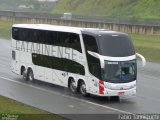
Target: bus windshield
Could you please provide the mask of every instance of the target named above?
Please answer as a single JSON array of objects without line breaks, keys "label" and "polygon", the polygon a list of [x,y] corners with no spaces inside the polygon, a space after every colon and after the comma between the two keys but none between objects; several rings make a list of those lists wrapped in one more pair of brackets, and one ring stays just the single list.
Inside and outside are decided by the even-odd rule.
[{"label": "bus windshield", "polygon": [[99,50],[100,48],[101,55],[115,57],[123,57],[130,56],[135,54],[135,52],[132,42],[128,36],[124,34],[119,34],[115,35],[109,34],[103,34],[99,36],[97,42],[98,40],[99,46]]},{"label": "bus windshield", "polygon": [[136,80],[137,74],[137,67],[136,60],[132,60],[132,61],[119,62],[115,62],[105,61],[105,67],[103,71],[103,78],[102,76],[103,80],[104,80],[108,82],[115,83],[121,83],[130,82]]}]

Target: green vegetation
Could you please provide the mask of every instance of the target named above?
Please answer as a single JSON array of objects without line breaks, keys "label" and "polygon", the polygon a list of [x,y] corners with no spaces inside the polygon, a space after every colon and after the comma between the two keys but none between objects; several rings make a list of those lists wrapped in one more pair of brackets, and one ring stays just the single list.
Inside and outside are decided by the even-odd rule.
[{"label": "green vegetation", "polygon": [[[36,0],[0,0],[0,10],[6,10],[21,11],[44,12],[48,12],[52,13],[61,14],[68,12],[70,12],[74,14],[75,15],[80,15],[90,17],[95,16],[93,17],[102,18],[107,18],[127,20],[131,20],[135,21],[140,20],[148,20],[159,21],[160,19],[160,0],[59,0],[58,4],[57,5],[47,9],[41,8],[43,6]],[[19,9],[18,6],[20,5],[28,5],[26,6],[33,5],[34,7],[34,9]]]},{"label": "green vegetation", "polygon": [[64,119],[59,116],[53,114],[49,114],[48,112],[43,111],[36,108],[31,107],[21,103],[15,101],[4,97],[0,96],[0,120],[2,117],[6,117],[8,115],[13,115],[18,116],[18,119],[14,119],[17,120],[61,120]]},{"label": "green vegetation", "polygon": [[160,11],[160,0],[73,0],[60,0],[58,4],[52,11],[54,13],[62,14],[66,12],[70,12],[76,15],[97,16],[95,17],[110,18],[120,19],[129,20],[160,20],[160,12],[157,11]]},{"label": "green vegetation", "polygon": [[130,35],[132,39],[135,46],[136,51],[144,56],[147,60],[148,61],[156,62],[160,63],[160,35],[140,35],[132,34]]},{"label": "green vegetation", "polygon": [[[147,60],[147,61],[156,62],[160,63],[160,54],[159,56],[160,50],[160,35],[144,35],[130,34],[131,37],[135,46],[136,50],[136,52],[137,52],[145,56]],[[12,22],[8,21],[0,20],[0,25],[1,23],[0,30],[0,36],[1,38],[10,39],[11,32],[11,28]]]},{"label": "green vegetation", "polygon": [[29,107],[21,103],[19,103],[13,100],[11,100],[7,98],[0,96],[0,112],[1,114],[4,113],[17,114],[15,113],[24,114],[40,114],[45,113],[40,110],[35,108]]},{"label": "green vegetation", "polygon": [[[0,4],[1,2],[0,6],[0,10],[6,10],[21,11],[30,11],[34,12],[35,11],[39,11],[41,9],[40,6],[39,2],[36,0],[0,0]],[[20,5],[28,5],[26,6],[33,5],[34,7],[34,9],[19,9],[18,6]]]},{"label": "green vegetation", "polygon": [[12,22],[10,21],[4,20],[0,20],[0,36],[1,38],[10,39],[11,31]]}]

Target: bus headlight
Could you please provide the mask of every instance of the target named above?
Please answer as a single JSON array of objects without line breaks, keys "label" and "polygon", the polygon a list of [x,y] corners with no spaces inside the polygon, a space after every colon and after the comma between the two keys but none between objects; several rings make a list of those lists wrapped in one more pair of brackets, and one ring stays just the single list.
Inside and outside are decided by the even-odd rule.
[{"label": "bus headlight", "polygon": [[131,88],[135,88],[136,87],[136,83],[132,85],[131,84]]}]

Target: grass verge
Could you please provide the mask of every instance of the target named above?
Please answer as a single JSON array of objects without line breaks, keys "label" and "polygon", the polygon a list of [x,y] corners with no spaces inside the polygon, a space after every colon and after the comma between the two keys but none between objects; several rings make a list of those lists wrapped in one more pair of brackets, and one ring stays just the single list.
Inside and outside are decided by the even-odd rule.
[{"label": "grass verge", "polygon": [[28,106],[24,104],[18,102],[5,97],[0,96],[0,119],[4,119],[5,120],[13,118],[15,120],[62,120],[64,119],[59,116],[52,114],[49,113],[38,109],[33,107]]},{"label": "grass verge", "polygon": [[[143,55],[144,55],[144,56],[147,60],[148,61],[160,63],[160,35],[142,35],[134,34],[130,34],[131,37],[133,41],[136,51],[137,52]],[[0,20],[0,36],[1,38],[10,39],[11,31],[12,22],[10,21]]]},{"label": "grass verge", "polygon": [[1,38],[10,39],[11,31],[12,22],[7,20],[0,20],[0,36]]},{"label": "grass verge", "polygon": [[142,35],[132,34],[130,35],[132,39],[135,46],[136,52],[137,52],[143,55],[146,59],[148,61],[160,63],[160,35]]}]

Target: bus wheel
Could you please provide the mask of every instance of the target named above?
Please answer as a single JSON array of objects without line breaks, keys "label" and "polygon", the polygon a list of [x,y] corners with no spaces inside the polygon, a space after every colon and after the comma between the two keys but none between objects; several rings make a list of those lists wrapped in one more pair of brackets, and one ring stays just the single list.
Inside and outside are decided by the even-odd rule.
[{"label": "bus wheel", "polygon": [[32,69],[30,68],[27,73],[27,79],[30,81],[34,81],[34,75]]},{"label": "bus wheel", "polygon": [[27,72],[25,68],[24,67],[22,71],[23,79],[23,80],[27,81]]},{"label": "bus wheel", "polygon": [[86,86],[84,82],[85,81],[81,81],[80,86],[80,94],[81,92],[82,96],[86,96],[84,97],[88,96],[88,93],[86,91]]},{"label": "bus wheel", "polygon": [[78,92],[77,91],[77,89],[75,81],[72,77],[70,80],[70,86],[69,84],[70,90],[74,93]]}]

